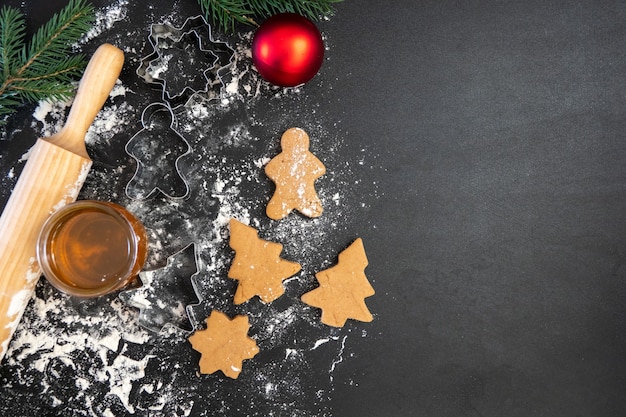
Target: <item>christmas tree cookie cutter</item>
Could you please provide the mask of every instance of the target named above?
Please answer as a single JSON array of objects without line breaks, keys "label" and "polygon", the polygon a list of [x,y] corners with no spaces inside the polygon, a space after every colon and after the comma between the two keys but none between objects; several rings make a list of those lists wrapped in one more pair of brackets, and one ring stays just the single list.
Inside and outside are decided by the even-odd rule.
[{"label": "christmas tree cookie cutter", "polygon": [[139,309],[138,323],[144,328],[158,333],[167,325],[173,325],[183,330],[190,331],[192,327],[186,311],[187,305],[197,302],[197,297],[191,283],[192,277],[198,273],[195,243],[193,243],[169,257],[165,267],[150,271],[141,271],[139,276],[142,286],[120,292],[119,297],[125,304]]},{"label": "christmas tree cookie cutter", "polygon": [[151,25],[150,32],[148,39],[153,51],[141,60],[140,66],[136,71],[137,75],[150,85],[162,90],[162,99],[170,104],[173,109],[184,105],[193,97],[198,96],[208,100],[219,97],[224,83],[222,78],[232,63],[235,51],[225,42],[218,41],[213,38],[210,25],[206,21],[203,16],[195,16],[187,19],[180,28],[165,23]]},{"label": "christmas tree cookie cutter", "polygon": [[135,173],[126,186],[125,193],[129,198],[137,200],[145,199],[159,192],[172,199],[185,199],[189,194],[190,188],[180,168],[181,160],[191,153],[191,147],[188,141],[176,130],[176,120],[172,109],[167,105],[160,103],[152,103],[145,108],[141,115],[143,128],[132,137],[125,146],[125,150],[128,155],[134,158],[137,164]]}]

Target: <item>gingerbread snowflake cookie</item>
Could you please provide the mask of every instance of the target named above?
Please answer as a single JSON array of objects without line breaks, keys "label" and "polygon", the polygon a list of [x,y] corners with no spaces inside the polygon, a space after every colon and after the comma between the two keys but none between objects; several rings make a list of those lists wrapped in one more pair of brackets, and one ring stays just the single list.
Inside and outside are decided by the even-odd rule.
[{"label": "gingerbread snowflake cookie", "polygon": [[316,278],[319,283],[319,287],[305,294],[301,298],[304,303],[322,309],[321,322],[330,326],[342,327],[349,318],[369,323],[373,318],[366,305],[364,299],[375,294],[374,290],[364,272],[368,262],[362,241],[359,237],[349,247],[339,254],[338,262],[335,266],[317,273]]},{"label": "gingerbread snowflake cookie", "polygon": [[310,140],[308,134],[300,128],[292,128],[283,133],[281,140],[282,151],[265,166],[265,173],[276,185],[275,191],[266,208],[266,213],[271,219],[278,220],[284,218],[294,209],[306,216],[312,218],[321,216],[323,210],[322,203],[316,192],[314,184],[317,179],[325,174],[326,170],[323,164],[309,149]]},{"label": "gingerbread snowflake cookie", "polygon": [[242,371],[243,361],[252,358],[260,351],[254,340],[247,335],[250,327],[247,316],[236,316],[232,319],[222,312],[213,311],[206,320],[207,328],[196,332],[188,337],[193,349],[201,353],[199,364],[201,374],[211,374],[220,370],[228,377],[236,379]]},{"label": "gingerbread snowflake cookie", "polygon": [[269,303],[281,296],[284,292],[283,281],[300,271],[301,267],[298,263],[287,261],[280,257],[283,246],[279,243],[271,242],[259,238],[257,230],[234,219],[230,220],[230,247],[236,252],[228,273],[228,277],[239,281],[234,298],[234,304],[241,304],[255,296],[259,296],[264,303]]}]

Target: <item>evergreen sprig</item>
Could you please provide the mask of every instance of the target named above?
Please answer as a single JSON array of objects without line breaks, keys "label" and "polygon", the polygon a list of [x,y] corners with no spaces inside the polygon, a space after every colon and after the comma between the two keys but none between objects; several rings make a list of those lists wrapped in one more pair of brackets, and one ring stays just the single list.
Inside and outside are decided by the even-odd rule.
[{"label": "evergreen sprig", "polygon": [[215,23],[222,29],[233,32],[236,22],[256,26],[255,18],[266,18],[279,13],[290,12],[300,14],[309,18],[315,20],[333,13],[333,4],[343,0],[198,0],[203,12],[208,19]]},{"label": "evergreen sprig", "polygon": [[91,27],[95,18],[94,7],[83,0],[70,0],[66,7],[56,14],[45,24],[37,30],[28,43],[25,39],[25,17],[19,10],[8,6],[3,6],[0,11],[0,118],[15,111],[15,107],[24,102],[34,102],[44,99],[57,100],[69,98],[73,91],[72,81],[81,75],[87,61],[83,54],[71,55],[71,48]]}]

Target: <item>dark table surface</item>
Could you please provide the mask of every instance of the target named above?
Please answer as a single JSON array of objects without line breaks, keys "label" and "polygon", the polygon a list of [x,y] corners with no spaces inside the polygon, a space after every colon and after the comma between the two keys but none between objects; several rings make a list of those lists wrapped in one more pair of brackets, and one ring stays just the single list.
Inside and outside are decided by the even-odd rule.
[{"label": "dark table surface", "polygon": [[[201,10],[194,0],[152,2],[93,1],[100,10],[109,4],[123,9],[123,18],[79,47],[89,55],[102,41],[116,44],[127,54],[120,80],[127,94],[113,98],[104,107],[126,119],[115,135],[87,142],[94,164],[80,197],[115,201],[131,208],[154,231],[148,268],[165,268],[165,259],[195,242],[201,300],[194,309],[196,327],[212,308],[249,316],[262,353],[246,362],[238,380],[198,373],[199,354],[191,349],[184,330],[174,328],[153,334],[137,325],[138,312],[113,295],[94,301],[76,300],[56,292],[42,279],[0,367],[0,415],[297,416],[623,416],[626,409],[626,9],[624,1],[347,1],[337,4],[335,16],[318,23],[327,45],[325,64],[315,79],[294,91],[262,87],[259,95],[214,105],[210,118],[176,116],[194,127],[183,132],[195,155],[180,170],[189,180],[191,196],[175,203],[162,195],[134,202],[123,192],[134,171],[134,160],[124,152],[124,144],[141,129],[141,110],[161,97],[135,75],[141,59],[152,51],[146,41],[151,24],[168,21],[178,26]],[[229,298],[235,285],[224,278],[231,254],[223,236],[210,234],[225,203],[234,216],[245,216],[266,236],[285,244],[285,257],[304,263],[302,274],[286,283],[287,294],[267,307],[257,301],[235,308]],[[272,223],[262,214],[272,186],[253,167],[277,154],[279,133],[292,126],[304,127],[312,136],[312,151],[325,162],[329,173],[317,182],[327,208],[326,219],[312,222],[294,214],[284,223]],[[337,254],[357,237],[363,238],[369,261],[366,273],[377,294],[365,300],[375,319],[370,323],[351,321],[342,329],[332,329],[319,323],[319,312],[301,304],[298,296],[315,286],[312,272],[335,263]],[[0,141],[0,200],[5,203],[24,163],[21,157],[43,131],[43,124],[33,121],[34,104],[10,119]],[[54,2],[10,2],[25,11],[30,32],[61,7]],[[249,44],[250,28],[237,28],[239,35],[214,34],[232,46]],[[216,183],[239,193],[232,198],[215,195]],[[243,129],[243,139],[226,140],[234,130]],[[232,166],[228,177],[219,164]]]}]

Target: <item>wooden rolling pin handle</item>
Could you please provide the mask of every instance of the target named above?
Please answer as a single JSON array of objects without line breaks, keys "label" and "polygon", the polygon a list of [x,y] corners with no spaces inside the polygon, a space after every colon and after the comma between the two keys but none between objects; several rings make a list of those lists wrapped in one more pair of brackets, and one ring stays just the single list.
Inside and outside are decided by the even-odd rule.
[{"label": "wooden rolling pin handle", "polygon": [[51,142],[83,157],[88,157],[84,142],[85,134],[108,97],[121,71],[124,61],[124,54],[119,48],[109,44],[103,44],[94,53],[87,66],[79,85],[78,90],[66,122],[62,130],[57,134],[48,139]]}]

